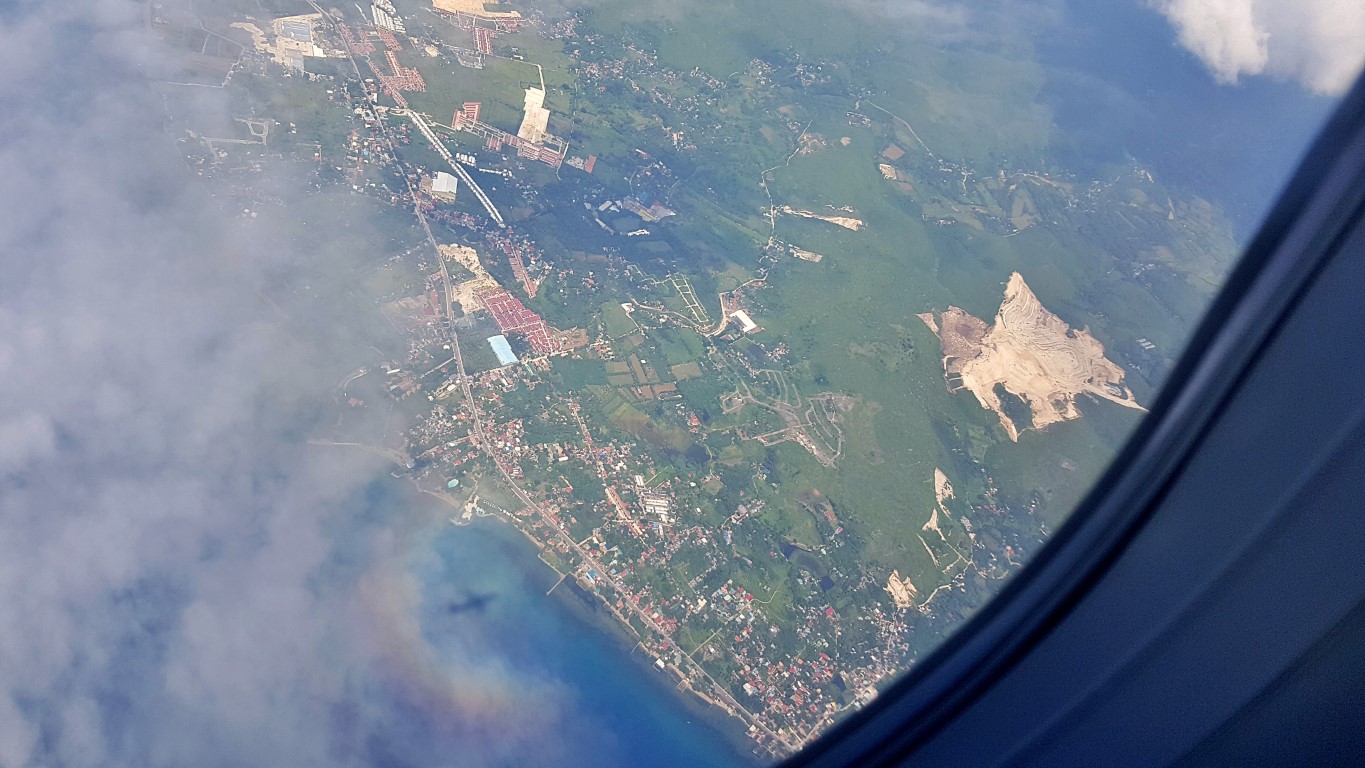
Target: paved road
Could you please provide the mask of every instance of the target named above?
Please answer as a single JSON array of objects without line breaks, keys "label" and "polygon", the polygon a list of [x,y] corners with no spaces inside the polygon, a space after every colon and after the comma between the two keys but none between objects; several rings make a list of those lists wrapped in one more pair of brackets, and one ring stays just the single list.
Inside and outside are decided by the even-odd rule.
[{"label": "paved road", "polygon": [[475,181],[462,164],[456,162],[450,153],[421,115],[410,109],[405,112],[432,145],[435,150],[443,157],[461,179],[474,193],[487,212],[500,227],[506,227],[505,223],[499,211],[479,185]]},{"label": "paved road", "polygon": [[[600,579],[624,597],[628,593],[592,553],[576,542],[566,529],[539,503],[518,485],[491,449],[484,430],[482,415],[473,396],[471,382],[464,365],[458,335],[450,324],[451,312],[451,279],[427,220],[420,208],[418,191],[405,175],[410,197],[416,215],[440,265],[445,297],[445,329],[456,365],[457,377],[472,423],[472,434],[476,445],[498,468],[506,484],[526,507],[534,511],[586,565],[596,571]],[[754,715],[736,701],[727,688],[718,682],[689,656],[683,655],[683,665],[691,672],[695,671],[712,684],[716,695],[773,739],[793,751],[795,746],[760,722]],[[655,620],[630,599],[623,599],[621,603],[647,625],[664,634]],[[380,133],[392,154],[396,145],[382,121],[377,121]],[[485,205],[501,226],[502,220],[490,202]],[[425,124],[417,114],[408,112],[421,130]],[[360,73],[353,55],[348,56],[359,79]],[[470,179],[471,187],[483,193]],[[457,171],[463,171],[462,167],[452,162]],[[317,5],[310,0],[310,5],[321,12]],[[423,133],[431,131],[428,125]],[[436,147],[443,146],[436,140]]]}]

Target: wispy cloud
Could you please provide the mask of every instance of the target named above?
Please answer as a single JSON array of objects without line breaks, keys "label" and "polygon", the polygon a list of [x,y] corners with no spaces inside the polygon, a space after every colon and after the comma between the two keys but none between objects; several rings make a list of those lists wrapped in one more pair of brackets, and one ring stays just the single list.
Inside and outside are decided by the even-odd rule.
[{"label": "wispy cloud", "polygon": [[[497,661],[497,638],[467,637],[468,670],[436,662],[415,626],[418,596],[402,570],[403,538],[385,525],[355,523],[354,493],[383,469],[359,457],[307,449],[295,436],[309,425],[307,403],[332,385],[321,377],[335,338],[319,342],[280,327],[256,291],[271,270],[298,257],[282,233],[256,232],[249,241],[194,183],[162,128],[160,103],[142,75],[159,67],[138,3],[107,0],[93,4],[27,3],[0,14],[0,300],[0,661],[0,766],[357,765],[451,757],[470,765],[522,762],[563,749],[531,738],[534,718],[554,729],[564,691]],[[338,538],[347,538],[345,558],[336,552]]]},{"label": "wispy cloud", "polygon": [[1153,6],[1166,16],[1176,30],[1179,43],[1197,56],[1220,82],[1233,83],[1243,76],[1265,75],[1294,80],[1318,94],[1338,94],[1345,91],[1365,64],[1365,4],[1354,0],[1153,0]]}]

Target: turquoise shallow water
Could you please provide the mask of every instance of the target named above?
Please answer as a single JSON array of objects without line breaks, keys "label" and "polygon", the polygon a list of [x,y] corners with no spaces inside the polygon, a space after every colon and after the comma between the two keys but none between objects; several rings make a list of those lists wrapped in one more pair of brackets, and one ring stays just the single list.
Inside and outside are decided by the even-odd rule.
[{"label": "turquoise shallow water", "polygon": [[499,670],[549,692],[546,698],[561,719],[542,733],[555,757],[544,759],[547,744],[528,744],[522,757],[514,746],[507,756],[511,763],[599,766],[736,766],[757,764],[739,739],[739,725],[713,712],[702,711],[676,692],[664,674],[648,666],[642,653],[631,657],[630,645],[582,600],[562,585],[552,597],[545,594],[556,578],[552,570],[538,560],[534,546],[501,522],[478,520],[466,527],[449,526],[435,535],[426,551],[414,553],[410,570],[422,583],[422,634],[455,675],[468,668]]}]

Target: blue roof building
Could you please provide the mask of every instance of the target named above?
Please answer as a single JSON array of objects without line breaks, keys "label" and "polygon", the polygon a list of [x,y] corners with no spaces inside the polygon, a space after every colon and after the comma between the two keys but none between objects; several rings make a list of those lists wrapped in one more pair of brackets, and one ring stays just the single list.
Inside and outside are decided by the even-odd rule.
[{"label": "blue roof building", "polygon": [[498,335],[486,339],[498,358],[500,365],[509,365],[518,361],[518,359],[512,350],[508,341],[504,335]]}]

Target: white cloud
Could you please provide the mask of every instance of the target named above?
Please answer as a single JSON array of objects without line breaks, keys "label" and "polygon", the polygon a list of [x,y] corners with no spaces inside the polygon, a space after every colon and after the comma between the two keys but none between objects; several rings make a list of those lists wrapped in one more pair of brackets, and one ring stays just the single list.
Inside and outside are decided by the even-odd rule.
[{"label": "white cloud", "polygon": [[1296,81],[1319,94],[1340,94],[1350,86],[1365,61],[1365,3],[1355,0],[1153,0],[1154,7],[1167,17],[1175,29],[1180,43],[1204,62],[1219,82],[1234,83],[1243,75],[1267,75]]},{"label": "white cloud", "polygon": [[[416,624],[421,595],[415,588],[384,593],[377,607],[355,584],[404,567],[411,541],[393,533],[421,523],[416,511],[359,509],[368,483],[386,469],[358,454],[312,450],[293,435],[312,426],[310,405],[330,392],[338,359],[347,359],[359,341],[326,334],[331,317],[312,318],[304,301],[281,326],[256,292],[280,267],[318,258],[266,215],[248,229],[193,183],[162,124],[161,100],[141,73],[165,69],[137,3],[111,0],[94,3],[22,3],[0,15],[0,260],[0,767],[322,765],[349,768],[383,765],[460,765],[595,764],[600,726],[545,673],[512,664],[493,625],[465,621],[450,661],[437,657]],[[408,622],[406,632],[376,636],[377,617]]]}]

